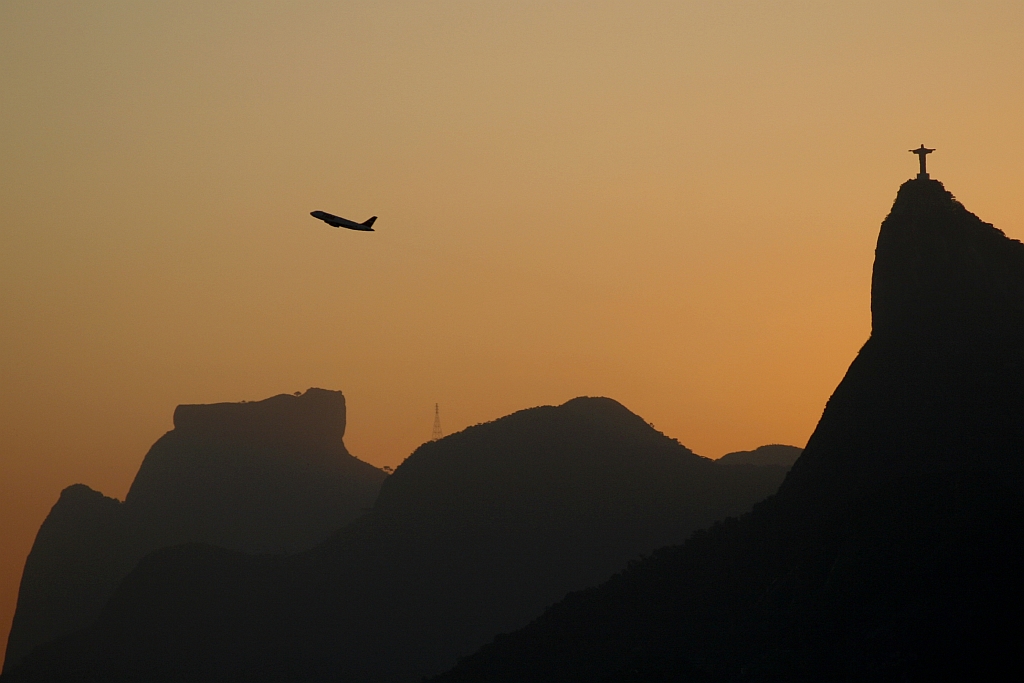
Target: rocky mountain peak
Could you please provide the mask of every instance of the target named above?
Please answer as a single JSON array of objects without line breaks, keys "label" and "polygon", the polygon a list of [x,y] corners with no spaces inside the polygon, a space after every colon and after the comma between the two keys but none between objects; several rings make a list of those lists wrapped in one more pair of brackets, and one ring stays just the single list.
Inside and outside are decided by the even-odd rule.
[{"label": "rocky mountain peak", "polygon": [[915,179],[902,184],[890,213],[882,224],[878,239],[872,284],[873,337],[930,344],[988,340],[1009,336],[1019,341],[1024,330],[1024,246],[970,212],[937,180]]}]

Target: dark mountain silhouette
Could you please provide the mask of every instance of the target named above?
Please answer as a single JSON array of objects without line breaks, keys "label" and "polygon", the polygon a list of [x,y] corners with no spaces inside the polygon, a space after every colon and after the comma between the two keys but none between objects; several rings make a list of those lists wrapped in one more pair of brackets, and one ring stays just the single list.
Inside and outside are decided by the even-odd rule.
[{"label": "dark mountain silhouette", "polygon": [[9,672],[33,647],[82,628],[95,620],[118,584],[148,551],[188,542],[202,542],[248,552],[290,553],[309,548],[358,516],[373,503],[386,473],[349,455],[342,441],[346,425],[345,404],[342,392],[311,389],[301,396],[280,395],[259,402],[177,406],[173,429],[158,440],[146,456],[124,503],[78,484],[65,489],[39,531],[24,570],[4,667]]},{"label": "dark mountain silhouette", "polygon": [[611,399],[579,397],[563,405],[528,409],[421,446],[385,481],[373,510],[312,550],[289,557],[250,557],[205,546],[181,546],[150,555],[126,578],[93,627],[36,650],[3,681],[55,679],[100,680],[278,680],[413,681],[444,670],[500,632],[523,626],[568,592],[604,581],[629,560],[665,544],[678,542],[717,519],[741,513],[776,489],[785,472],[777,467],[723,467],[686,449]]},{"label": "dark mountain silhouette", "polygon": [[970,213],[937,182],[921,178],[904,183],[879,235],[872,288],[873,332],[828,403],[818,427],[777,494],[738,520],[729,520],[634,565],[600,587],[569,596],[523,630],[499,638],[437,680],[444,683],[474,681],[868,681],[1022,680],[1023,627],[1024,505],[1024,246]]},{"label": "dark mountain silhouette", "polygon": [[743,465],[776,466],[784,467],[788,470],[796,461],[802,453],[802,449],[788,445],[773,444],[761,446],[751,451],[740,451],[729,453],[716,460],[719,465]]}]

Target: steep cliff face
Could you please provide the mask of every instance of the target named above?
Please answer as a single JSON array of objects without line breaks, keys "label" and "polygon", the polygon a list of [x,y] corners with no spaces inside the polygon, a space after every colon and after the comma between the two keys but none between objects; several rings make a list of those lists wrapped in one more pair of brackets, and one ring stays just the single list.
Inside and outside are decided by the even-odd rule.
[{"label": "steep cliff face", "polygon": [[33,647],[84,627],[94,621],[118,584],[148,551],[181,543],[202,542],[248,552],[287,553],[309,548],[358,516],[374,502],[385,473],[349,455],[344,445],[345,404],[342,392],[311,389],[301,396],[281,395],[260,402],[178,406],[174,416],[174,429],[161,437],[146,456],[124,504],[78,484],[65,490],[42,526],[25,566],[5,661],[5,671],[16,665]]},{"label": "steep cliff face", "polygon": [[174,415],[174,429],[156,442],[144,460],[124,503],[157,547],[186,542],[202,542],[248,552],[292,553],[312,546],[371,507],[385,474],[348,454],[343,441],[346,423],[345,401],[342,392],[312,389],[300,396],[280,395],[259,402],[177,406]]},{"label": "steep cliff face", "polygon": [[917,347],[940,349],[956,355],[958,349],[988,358],[991,353],[1019,356],[1024,332],[1024,244],[1007,238],[1003,232],[972,214],[935,180],[912,180],[904,184],[880,230],[873,273],[871,306],[873,322],[872,339],[876,341],[902,343]]},{"label": "steep cliff face", "polygon": [[693,453],[611,399],[579,397],[563,405],[528,409],[421,446],[384,482],[374,510],[310,551],[278,560],[243,557],[202,547],[179,547],[149,556],[121,585],[97,623],[77,635],[37,651],[9,680],[79,676],[101,680],[274,680],[418,681],[447,667],[500,632],[522,626],[567,592],[601,582],[629,561],[663,544],[680,542],[696,529],[745,510],[777,489],[785,470],[777,467],[725,467]]},{"label": "steep cliff face", "polygon": [[904,184],[880,230],[872,282],[873,332],[830,400],[807,449],[786,483],[787,496],[847,496],[908,476],[972,470],[1020,482],[1022,461],[1014,456],[1024,445],[1024,278],[1024,246],[967,211],[937,180],[913,180]]},{"label": "steep cliff face", "polygon": [[827,681],[904,681],[1018,679],[1024,676],[1024,600],[1020,578],[1024,565],[1024,321],[1024,247],[967,211],[935,180],[912,180],[903,185],[879,234],[872,290],[873,332],[828,403],[819,425],[776,495],[739,520],[721,524],[678,547],[664,549],[595,590],[571,595],[527,628],[491,643],[438,680],[445,681]]}]

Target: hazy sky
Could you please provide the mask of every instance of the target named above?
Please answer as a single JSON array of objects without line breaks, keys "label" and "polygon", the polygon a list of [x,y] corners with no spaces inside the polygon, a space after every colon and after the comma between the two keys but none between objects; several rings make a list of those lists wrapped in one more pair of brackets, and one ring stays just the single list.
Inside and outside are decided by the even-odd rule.
[{"label": "hazy sky", "polygon": [[[350,409],[346,442],[353,454],[377,465],[396,465],[430,434],[436,401],[446,433],[537,404],[561,403],[577,395],[609,395],[700,454],[714,456],[775,441],[803,446],[831,392],[870,331],[869,288],[874,241],[900,183],[918,171],[910,147],[934,146],[928,167],[970,209],[1017,239],[1024,237],[1024,2],[1003,2],[598,2],[57,2],[0,2],[0,638],[6,638],[23,562],[40,523],[63,488],[77,481],[122,498],[150,444],[170,427],[176,404],[256,399],[315,386],[344,390]],[[361,221],[378,214],[375,234],[335,230],[307,215],[316,208]]]}]

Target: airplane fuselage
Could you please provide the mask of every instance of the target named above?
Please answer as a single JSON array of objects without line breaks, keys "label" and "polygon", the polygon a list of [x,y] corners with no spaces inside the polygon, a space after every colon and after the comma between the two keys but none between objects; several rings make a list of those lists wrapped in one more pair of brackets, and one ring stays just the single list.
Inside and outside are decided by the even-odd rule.
[{"label": "airplane fuselage", "polygon": [[372,226],[377,217],[375,215],[363,223],[359,223],[322,211],[313,211],[310,215],[334,227],[342,227],[353,230],[362,231],[374,231]]}]

